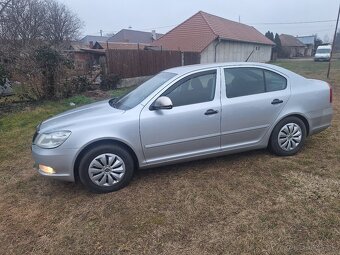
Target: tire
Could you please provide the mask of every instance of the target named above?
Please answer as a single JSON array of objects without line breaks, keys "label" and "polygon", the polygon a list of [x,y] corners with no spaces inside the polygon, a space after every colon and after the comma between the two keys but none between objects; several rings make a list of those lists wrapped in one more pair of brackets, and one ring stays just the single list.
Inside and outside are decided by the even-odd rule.
[{"label": "tire", "polygon": [[292,116],[293,117],[288,117],[280,121],[275,127],[272,132],[269,143],[269,149],[275,154],[279,156],[290,156],[294,155],[299,152],[304,145],[307,133],[306,127],[304,123],[300,118]]},{"label": "tire", "polygon": [[128,151],[119,145],[107,144],[102,144],[86,152],[80,161],[79,168],[79,177],[82,184],[92,192],[97,193],[107,193],[119,190],[128,185],[133,176],[134,170],[134,162],[132,157]]}]

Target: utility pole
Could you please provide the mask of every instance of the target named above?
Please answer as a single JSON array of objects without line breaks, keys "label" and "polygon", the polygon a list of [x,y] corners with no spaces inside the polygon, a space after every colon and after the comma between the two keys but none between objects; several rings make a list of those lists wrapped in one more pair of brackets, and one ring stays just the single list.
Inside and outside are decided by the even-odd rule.
[{"label": "utility pole", "polygon": [[328,80],[329,78],[330,70],[331,66],[331,62],[334,49],[335,45],[336,38],[337,34],[338,26],[340,14],[340,5],[339,3],[339,7],[337,19],[335,31],[333,39],[332,47],[330,57],[328,68],[327,75]]},{"label": "utility pole", "polygon": [[100,30],[100,34],[102,38],[103,35],[103,30]]}]

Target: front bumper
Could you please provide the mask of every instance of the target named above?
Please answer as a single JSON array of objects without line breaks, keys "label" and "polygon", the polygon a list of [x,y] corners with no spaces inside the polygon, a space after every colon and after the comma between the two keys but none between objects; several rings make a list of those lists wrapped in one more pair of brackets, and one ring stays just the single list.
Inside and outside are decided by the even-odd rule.
[{"label": "front bumper", "polygon": [[[61,149],[57,148],[53,149],[44,149],[39,147],[35,145],[32,145],[32,155],[35,162],[35,169],[43,176],[59,180],[71,182],[75,182],[74,173],[74,163],[77,155],[78,149]],[[51,174],[48,174],[39,169],[39,164],[54,168],[55,173]]]},{"label": "front bumper", "polygon": [[315,60],[313,61],[328,61],[331,59],[328,57],[317,57],[313,59]]}]

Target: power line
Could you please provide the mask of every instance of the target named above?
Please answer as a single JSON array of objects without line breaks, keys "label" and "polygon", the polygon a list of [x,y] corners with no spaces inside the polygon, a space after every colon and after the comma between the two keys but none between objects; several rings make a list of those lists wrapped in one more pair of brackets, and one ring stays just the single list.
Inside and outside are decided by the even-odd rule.
[{"label": "power line", "polygon": [[[337,21],[335,20],[317,20],[315,21],[305,21],[287,22],[272,22],[254,23],[247,23],[245,24],[252,25],[290,25],[303,24],[307,24],[324,23],[328,23]],[[167,28],[174,27],[178,25],[168,25],[166,26],[155,27],[149,28],[139,28],[142,30],[150,30]]]},{"label": "power line", "polygon": [[158,27],[148,28],[139,28],[142,30],[152,30],[165,28],[174,27],[178,25],[179,24],[175,25],[170,25]]},{"label": "power line", "polygon": [[321,23],[325,23],[334,22],[337,20],[320,20],[316,21],[306,21],[290,22],[281,22],[265,23],[253,23],[250,25],[289,25],[304,24],[308,24]]},{"label": "power line", "polygon": [[[314,21],[305,21],[287,22],[272,22],[254,23],[247,23],[245,24],[252,25],[290,25],[305,24],[309,24],[324,23],[328,23],[337,21],[335,20],[316,20]],[[156,27],[148,28],[138,28],[141,30],[153,30],[174,27],[178,25],[178,24],[174,25],[169,25]],[[117,32],[115,31],[109,31],[115,33]],[[106,33],[108,32],[106,31],[102,31]],[[97,31],[95,34],[99,34]]]}]

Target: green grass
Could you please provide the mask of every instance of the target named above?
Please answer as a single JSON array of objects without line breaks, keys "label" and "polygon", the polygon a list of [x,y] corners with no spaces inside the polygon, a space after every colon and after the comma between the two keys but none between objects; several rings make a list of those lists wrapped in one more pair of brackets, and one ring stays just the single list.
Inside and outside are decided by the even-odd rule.
[{"label": "green grass", "polygon": [[119,88],[111,91],[111,93],[110,93],[112,97],[119,97],[126,94],[127,93],[133,90],[136,87],[130,87],[128,88]]},{"label": "green grass", "polygon": [[[273,62],[272,64],[280,66],[293,71],[300,74],[308,77],[311,78],[321,79],[326,80],[327,78],[327,71],[329,63],[327,62],[323,62],[303,61],[297,60],[293,61],[289,61],[285,60],[287,61],[281,61]],[[337,73],[340,68],[340,61],[332,61],[331,66],[331,76],[333,73],[333,75]]]}]

